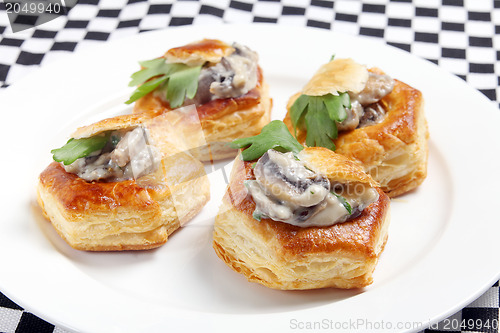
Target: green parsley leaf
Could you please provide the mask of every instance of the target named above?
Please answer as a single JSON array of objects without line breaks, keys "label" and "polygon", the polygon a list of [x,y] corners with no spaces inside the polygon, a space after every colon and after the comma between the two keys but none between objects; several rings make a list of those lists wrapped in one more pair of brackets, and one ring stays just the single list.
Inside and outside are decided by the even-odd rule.
[{"label": "green parsley leaf", "polygon": [[335,193],[336,192],[330,192],[338,198],[341,203],[345,208],[348,212],[350,216],[352,213],[352,208],[348,201],[347,201],[345,197],[342,196]]},{"label": "green parsley leaf", "polygon": [[138,86],[129,99],[125,104],[130,104],[154,90],[160,88],[165,91],[166,97],[172,108],[176,108],[182,105],[186,97],[193,98],[196,94],[198,86],[198,80],[202,65],[192,67],[181,63],[166,63],[164,58],[154,59],[140,62],[142,69],[132,74],[129,86]]},{"label": "green parsley leaf", "polygon": [[256,209],[255,209],[252,215],[253,218],[258,221],[262,221],[261,220],[263,216],[263,213],[259,211]]},{"label": "green parsley leaf", "polygon": [[139,63],[144,68],[136,72],[131,75],[131,80],[129,84],[130,87],[137,86],[145,82],[155,76],[159,75],[159,73],[163,74],[168,71],[168,67],[166,63],[164,58],[159,58],[140,62]]},{"label": "green parsley leaf", "polygon": [[198,85],[198,80],[201,70],[201,66],[196,66],[194,67],[188,67],[178,71],[173,72],[170,76],[167,86],[167,93],[166,95],[171,107],[176,108],[182,105],[186,96],[191,99],[195,96],[197,91]]},{"label": "green parsley leaf", "polygon": [[332,150],[336,149],[333,140],[338,137],[337,122],[341,122],[347,118],[347,113],[345,108],[351,108],[349,95],[345,92],[338,95],[328,94],[321,96],[313,96],[303,95],[299,96],[290,109],[290,116],[296,135],[296,129],[305,127],[307,131],[306,142],[307,146],[321,146]]},{"label": "green parsley leaf", "polygon": [[278,120],[274,120],[262,128],[261,133],[255,136],[246,138],[242,138],[234,140],[229,144],[230,147],[235,149],[242,148],[247,148],[241,153],[242,160],[247,161],[255,160],[263,155],[270,149],[275,149],[281,152],[292,152],[297,155],[304,147],[298,143],[298,142],[291,134],[284,123]]},{"label": "green parsley leaf", "polygon": [[92,137],[79,139],[69,139],[67,143],[63,147],[56,149],[50,150],[53,155],[53,159],[58,162],[63,162],[64,165],[68,165],[72,163],[76,160],[80,158],[85,157],[94,152],[101,149],[105,146],[109,139],[110,133],[107,133],[103,135],[96,135]]},{"label": "green parsley leaf", "polygon": [[132,94],[128,101],[124,102],[127,104],[130,104],[141,98],[157,88],[161,84],[165,82],[168,78],[167,76],[161,76],[159,77],[151,80],[139,86]]}]

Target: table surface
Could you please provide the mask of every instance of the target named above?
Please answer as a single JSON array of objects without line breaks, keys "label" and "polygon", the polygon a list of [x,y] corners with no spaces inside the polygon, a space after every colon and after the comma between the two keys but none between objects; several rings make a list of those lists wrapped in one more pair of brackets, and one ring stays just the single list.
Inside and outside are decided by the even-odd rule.
[{"label": "table surface", "polygon": [[[174,26],[264,22],[294,26],[310,26],[347,34],[371,36],[432,62],[461,78],[488,97],[498,107],[500,99],[500,0],[362,0],[327,1],[321,0],[208,0],[190,1],[80,0],[68,13],[49,22],[20,32],[13,32],[7,16],[5,3],[0,3],[0,98],[2,90],[44,65],[65,58],[73,52],[109,41],[151,30],[163,29]],[[425,331],[430,332],[498,332],[499,308],[499,286],[498,282],[479,298],[460,311]],[[65,330],[45,321],[26,311],[3,295],[0,290],[0,332],[66,332]]]}]

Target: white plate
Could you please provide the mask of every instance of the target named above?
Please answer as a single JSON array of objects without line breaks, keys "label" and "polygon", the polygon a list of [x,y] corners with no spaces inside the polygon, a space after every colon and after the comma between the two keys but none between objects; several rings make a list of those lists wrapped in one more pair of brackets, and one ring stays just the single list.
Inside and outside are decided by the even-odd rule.
[{"label": "white plate", "polygon": [[[500,160],[500,138],[495,134],[500,114],[491,102],[457,78],[422,60],[373,40],[340,35],[321,30],[261,25],[246,26],[195,26],[141,34],[76,54],[59,63],[48,66],[12,86],[0,96],[4,127],[1,134],[3,148],[0,241],[0,290],[30,311],[58,325],[83,332],[157,332],[199,329],[204,331],[231,332],[236,328],[243,332],[280,331],[312,328],[371,331],[378,328],[395,331],[416,330],[455,312],[478,296],[499,277],[500,266],[496,257],[500,224],[495,213],[498,199]],[[212,200],[194,220],[173,235],[166,245],[154,251],[118,253],[87,253],[74,250],[65,244],[42,217],[34,200],[36,177],[51,160],[50,149],[61,145],[75,127],[127,110],[122,103],[131,89],[127,87],[129,75],[137,69],[137,61],[156,57],[167,49],[205,37],[245,43],[257,51],[274,99],[273,119],[283,119],[286,99],[301,87],[320,65],[334,53],[339,57],[351,57],[361,63],[382,68],[391,75],[421,90],[424,95],[431,136],[428,178],[418,190],[392,201],[392,219],[388,243],[375,273],[373,285],[361,291],[326,290],[285,292],[273,290],[249,282],[219,261],[211,247],[212,223],[225,187],[223,171],[229,172],[230,164],[220,165],[211,174]]]}]

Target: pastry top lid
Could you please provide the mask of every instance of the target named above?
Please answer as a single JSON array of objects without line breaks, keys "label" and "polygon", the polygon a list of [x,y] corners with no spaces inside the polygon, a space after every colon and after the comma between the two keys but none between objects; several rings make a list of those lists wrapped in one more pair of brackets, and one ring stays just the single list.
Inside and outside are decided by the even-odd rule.
[{"label": "pastry top lid", "polygon": [[87,126],[79,127],[76,131],[72,133],[71,137],[75,139],[85,138],[89,137],[105,132],[110,131],[130,128],[139,126],[143,124],[147,121],[155,117],[157,115],[152,112],[142,112],[144,113],[122,115],[102,120]]},{"label": "pastry top lid", "polygon": [[303,162],[306,167],[317,173],[325,175],[330,181],[348,184],[361,184],[376,187],[378,186],[377,182],[373,180],[371,176],[365,173],[361,165],[342,155],[336,153],[326,148],[320,147],[307,147],[298,154],[298,158]]},{"label": "pastry top lid", "polygon": [[340,91],[340,93],[349,91],[354,93],[358,93],[363,90],[368,79],[368,71],[365,66],[361,65],[350,59],[335,59],[321,66],[319,69],[305,86],[302,90],[302,94],[312,96],[322,96],[330,93],[337,96]]},{"label": "pastry top lid", "polygon": [[203,39],[203,40],[195,42],[182,46],[170,49],[165,53],[164,57],[168,63],[183,63],[190,66],[194,66],[201,65],[206,62],[216,63],[220,62],[222,58],[229,55],[235,51],[233,47],[219,40],[211,39]]}]

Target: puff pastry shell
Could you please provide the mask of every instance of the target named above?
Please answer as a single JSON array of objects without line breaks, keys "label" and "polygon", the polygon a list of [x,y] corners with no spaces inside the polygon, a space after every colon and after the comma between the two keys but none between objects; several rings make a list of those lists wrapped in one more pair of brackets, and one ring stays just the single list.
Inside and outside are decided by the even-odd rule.
[{"label": "puff pastry shell", "polygon": [[[157,247],[165,243],[169,235],[197,214],[209,199],[209,184],[202,163],[187,153],[180,150],[177,143],[168,141],[163,133],[151,126],[150,133],[154,142],[162,140],[159,146],[164,155],[160,168],[155,174],[138,179],[116,182],[88,182],[71,173],[66,172],[61,163],[53,162],[40,174],[37,191],[39,204],[46,218],[50,220],[57,232],[69,245],[78,250],[99,251],[143,250]],[[162,130],[153,114],[144,113],[140,115],[129,115],[110,118],[89,126],[80,128],[72,135],[76,138],[86,137],[105,131],[151,124]]]},{"label": "puff pastry shell", "polygon": [[[424,104],[422,95],[420,91],[396,79],[392,92],[385,96],[380,102],[386,111],[386,115],[382,122],[350,131],[339,132],[338,138],[334,140],[336,147],[336,152],[352,159],[362,165],[365,171],[373,177],[380,185],[381,189],[391,197],[400,195],[416,188],[423,182],[427,174],[428,139],[429,135],[426,119],[424,113]],[[301,94],[297,93],[290,98],[287,108],[288,112],[283,120],[291,132],[295,134],[290,117],[289,111],[294,102]],[[297,140],[305,146],[307,132],[305,130],[297,129]],[[370,69],[373,73],[384,74],[379,69]]]},{"label": "puff pastry shell", "polygon": [[[272,105],[272,101],[269,95],[269,88],[263,77],[262,69],[258,66],[258,81],[256,87],[244,95],[234,98],[216,99],[197,107],[198,115],[204,137],[205,145],[199,146],[199,126],[187,126],[181,130],[185,133],[186,146],[192,147],[191,154],[202,161],[217,160],[236,156],[237,151],[228,147],[227,143],[237,138],[252,136],[259,134],[261,129],[269,122]],[[218,40],[202,40],[202,41],[169,50],[164,56],[170,61],[181,62],[189,64],[199,64],[206,61],[216,63],[220,61],[222,57],[228,55],[234,51],[232,47]],[[160,113],[171,111],[170,105],[152,92],[136,101],[133,113],[151,112]]]},{"label": "puff pastry shell", "polygon": [[[251,217],[256,205],[253,200],[246,192],[243,182],[254,177],[250,162],[244,162],[236,158],[231,177],[230,183],[215,221],[213,246],[217,254],[229,267],[245,276],[249,280],[274,289],[309,289],[329,287],[346,288],[360,288],[372,283],[372,273],[386,242],[389,223],[389,198],[378,187],[379,199],[364,209],[361,215],[352,220],[327,227],[311,227],[303,228],[263,218],[260,222]],[[332,181],[340,181],[346,184],[372,187],[376,183],[363,172],[360,166],[344,157],[324,148],[306,148],[298,156],[310,169],[323,172]]]}]

